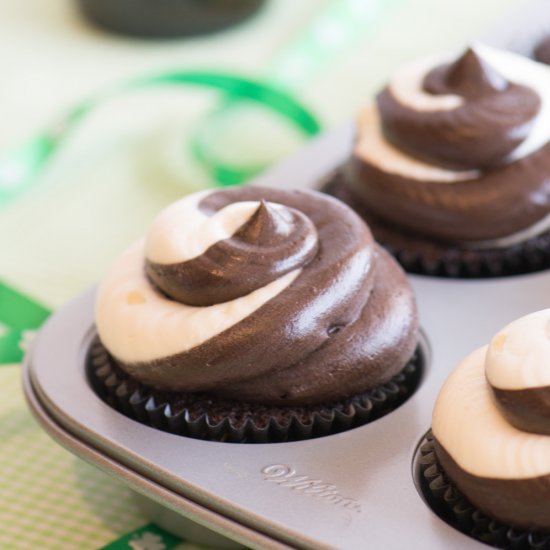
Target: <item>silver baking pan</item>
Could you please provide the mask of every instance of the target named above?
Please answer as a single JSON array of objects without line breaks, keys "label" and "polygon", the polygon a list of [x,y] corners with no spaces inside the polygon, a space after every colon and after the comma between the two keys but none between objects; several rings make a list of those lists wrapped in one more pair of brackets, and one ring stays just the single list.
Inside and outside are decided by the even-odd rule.
[{"label": "silver baking pan", "polygon": [[[218,548],[246,547],[262,549],[329,549],[356,550],[362,548],[402,549],[414,541],[423,549],[481,549],[487,547],[450,527],[427,506],[417,488],[413,459],[419,442],[431,424],[431,412],[437,394],[445,378],[463,356],[487,342],[504,325],[529,312],[550,307],[550,271],[499,279],[466,281],[410,276],[418,300],[427,365],[418,391],[401,407],[373,423],[336,435],[299,442],[266,444],[234,444],[202,441],[166,433],[131,420],[109,407],[92,390],[85,376],[85,353],[95,334],[93,318],[94,289],[89,290],[53,315],[41,330],[25,360],[23,374],[25,393],[31,410],[47,432],[67,449],[122,481],[139,495],[141,506],[156,523],[189,539]],[[310,144],[300,154],[256,180],[255,184],[291,188],[317,188],[348,157],[352,139],[352,125],[344,125]],[[488,40],[495,45],[517,44],[519,49],[528,47],[507,28],[488,32]]]},{"label": "silver baking pan", "polygon": [[[416,293],[426,342],[428,364],[419,390],[397,410],[370,424],[339,434],[307,441],[271,444],[233,444],[201,441],[165,433],[136,422],[116,412],[95,395],[86,380],[84,358],[94,332],[93,313],[94,289],[90,290],[56,313],[41,330],[24,365],[25,389],[31,407],[47,431],[70,450],[127,483],[133,489],[173,512],[252,548],[356,549],[365,547],[367,540],[372,548],[401,548],[413,537],[427,549],[463,549],[484,547],[441,521],[423,501],[414,483],[413,458],[417,445],[431,423],[431,411],[438,390],[451,369],[465,354],[486,343],[503,325],[527,313],[550,306],[550,271],[531,275],[489,280],[461,281],[411,276]],[[344,127],[320,139],[296,158],[263,177],[257,184],[311,187],[343,160],[349,150],[350,126]],[[148,508],[157,522],[174,530],[174,515],[152,505]],[[221,548],[221,542],[213,542],[214,547]],[[180,532],[189,536],[185,527]]]}]

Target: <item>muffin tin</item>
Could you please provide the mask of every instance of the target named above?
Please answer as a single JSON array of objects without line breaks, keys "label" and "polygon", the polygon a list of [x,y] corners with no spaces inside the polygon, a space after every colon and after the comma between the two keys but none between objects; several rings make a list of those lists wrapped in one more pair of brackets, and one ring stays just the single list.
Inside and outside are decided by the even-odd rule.
[{"label": "muffin tin", "polygon": [[[265,549],[307,548],[313,549],[402,548],[417,540],[423,549],[480,549],[486,547],[445,523],[427,506],[418,490],[414,459],[418,445],[431,423],[431,412],[437,394],[445,378],[463,356],[485,343],[505,324],[529,312],[550,307],[550,271],[501,279],[463,281],[410,276],[417,297],[428,358],[423,380],[415,394],[397,410],[372,423],[343,433],[306,441],[266,444],[235,444],[200,441],[162,432],[128,419],[106,405],[91,389],[85,377],[85,354],[94,335],[93,314],[94,289],[89,290],[55,314],[42,329],[26,359],[23,373],[25,393],[32,411],[48,433],[74,453],[118,478],[139,494],[142,508],[159,524],[175,532],[217,548],[232,547],[238,544]],[[346,158],[351,147],[352,127],[347,124],[312,143],[297,156],[258,179],[255,185],[318,188]],[[498,39],[496,31],[487,34],[492,44],[511,44],[515,31],[508,25]]]}]

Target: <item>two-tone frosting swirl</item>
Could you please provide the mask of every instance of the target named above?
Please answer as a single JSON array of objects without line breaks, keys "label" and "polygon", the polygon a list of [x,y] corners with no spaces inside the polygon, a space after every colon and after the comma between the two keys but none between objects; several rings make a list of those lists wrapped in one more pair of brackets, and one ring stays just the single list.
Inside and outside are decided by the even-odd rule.
[{"label": "two-tone frosting swirl", "polygon": [[550,530],[550,368],[550,310],[544,310],[526,316],[508,325],[493,338],[489,346],[479,349],[464,359],[443,386],[433,412],[432,428],[436,445],[436,453],[445,471],[471,502],[499,521],[525,528]]},{"label": "two-tone frosting swirl", "polygon": [[455,61],[427,59],[414,64],[397,73],[377,98],[376,104],[370,105],[360,114],[358,137],[354,153],[346,168],[346,180],[353,194],[374,216],[396,228],[435,240],[482,248],[509,245],[550,229],[550,128],[547,122],[550,118],[550,69],[546,66],[515,54],[478,45],[469,49]]},{"label": "two-tone frosting swirl", "polygon": [[270,404],[308,404],[326,402],[354,395],[385,382],[402,369],[412,355],[418,339],[418,324],[414,296],[402,271],[389,256],[376,245],[363,221],[345,205],[317,192],[242,188],[193,194],[166,208],[153,223],[146,239],[133,245],[118,261],[100,287],[96,305],[96,325],[102,342],[124,370],[145,384],[167,391],[202,392],[246,401]]},{"label": "two-tone frosting swirl", "polygon": [[[318,250],[317,232],[312,222],[297,209],[286,208],[262,200],[258,206],[255,202],[251,204],[241,203],[226,208],[222,214],[217,213],[208,220],[208,226],[212,229],[220,218],[222,224],[226,222],[229,209],[236,210],[238,224],[241,212],[255,211],[246,222],[227,238],[215,242],[198,255],[195,250],[191,259],[184,253],[189,235],[184,232],[174,235],[167,226],[177,227],[186,215],[185,209],[191,205],[191,201],[184,201],[165,212],[156,222],[149,233],[146,248],[146,273],[152,283],[168,297],[191,306],[208,306],[229,301],[244,296],[309,263]],[[205,229],[197,225],[197,231]]]}]

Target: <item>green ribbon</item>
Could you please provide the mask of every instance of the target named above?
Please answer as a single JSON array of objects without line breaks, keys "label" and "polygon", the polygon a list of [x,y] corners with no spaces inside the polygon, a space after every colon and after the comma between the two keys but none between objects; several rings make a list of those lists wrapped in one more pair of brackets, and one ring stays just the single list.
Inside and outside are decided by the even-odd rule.
[{"label": "green ribbon", "polygon": [[184,541],[180,538],[171,534],[151,523],[126,534],[114,541],[101,548],[101,550],[169,550],[173,549]]},{"label": "green ribbon", "polygon": [[23,357],[27,340],[40,326],[49,315],[50,311],[38,303],[4,284],[0,280],[0,365],[20,362]]},{"label": "green ribbon", "polygon": [[[275,87],[249,79],[220,73],[195,71],[174,71],[155,75],[138,78],[125,83],[95,98],[90,99],[74,107],[52,127],[21,146],[0,156],[0,206],[24,192],[35,180],[47,161],[63,143],[70,133],[89,113],[109,99],[121,94],[150,87],[173,85],[199,86],[221,90],[230,101],[250,101],[260,104],[286,118],[307,136],[312,136],[318,133],[321,127],[316,117],[297,100],[287,93]],[[265,168],[265,166],[243,167],[229,167],[217,160],[209,151],[209,147],[199,131],[194,139],[191,146],[193,152],[204,165],[218,184],[223,186],[241,183]]]}]

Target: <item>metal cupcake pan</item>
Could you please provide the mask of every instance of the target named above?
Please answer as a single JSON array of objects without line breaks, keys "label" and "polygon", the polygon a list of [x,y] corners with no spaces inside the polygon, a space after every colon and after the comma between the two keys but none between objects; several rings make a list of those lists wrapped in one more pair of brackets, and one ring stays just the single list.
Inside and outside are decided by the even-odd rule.
[{"label": "metal cupcake pan", "polygon": [[[550,272],[501,279],[463,281],[411,276],[418,300],[422,327],[429,343],[430,359],[419,390],[398,409],[371,424],[336,435],[301,442],[253,445],[207,442],[164,433],[126,418],[109,407],[91,390],[85,375],[85,353],[93,335],[93,288],[54,315],[42,329],[25,364],[25,386],[30,405],[48,432],[73,452],[127,483],[130,487],[176,513],[253,548],[325,548],[354,549],[365,547],[365,540],[374,548],[401,548],[414,537],[425,549],[484,547],[441,521],[424,503],[415,486],[412,463],[417,444],[430,425],[433,403],[443,380],[464,355],[487,342],[496,331],[515,318],[550,305]],[[324,137],[288,163],[265,176],[258,184],[312,187],[325,175],[347,155],[350,133],[349,125]],[[174,516],[154,506],[152,514],[159,523],[174,522]]]},{"label": "metal cupcake pan", "polygon": [[[95,290],[91,289],[57,312],[43,327],[25,361],[23,375],[25,392],[31,409],[46,431],[69,450],[120,480],[141,496],[141,505],[154,521],[177,533],[218,548],[242,545],[260,549],[344,549],[372,548],[401,549],[414,540],[425,550],[487,548],[443,522],[424,502],[415,485],[413,459],[418,444],[430,426],[432,406],[443,381],[461,358],[486,342],[504,325],[529,312],[550,307],[550,271],[499,279],[465,281],[411,276],[429,349],[429,361],[418,391],[401,407],[375,422],[343,433],[306,441],[270,444],[233,444],[201,441],[165,433],[133,421],[110,408],[91,390],[85,375],[85,353],[94,334],[93,305]],[[352,138],[352,125],[346,125],[313,142],[297,156],[258,179],[254,184],[292,188],[316,188],[348,157]],[[506,39],[515,34],[508,29]]]}]

